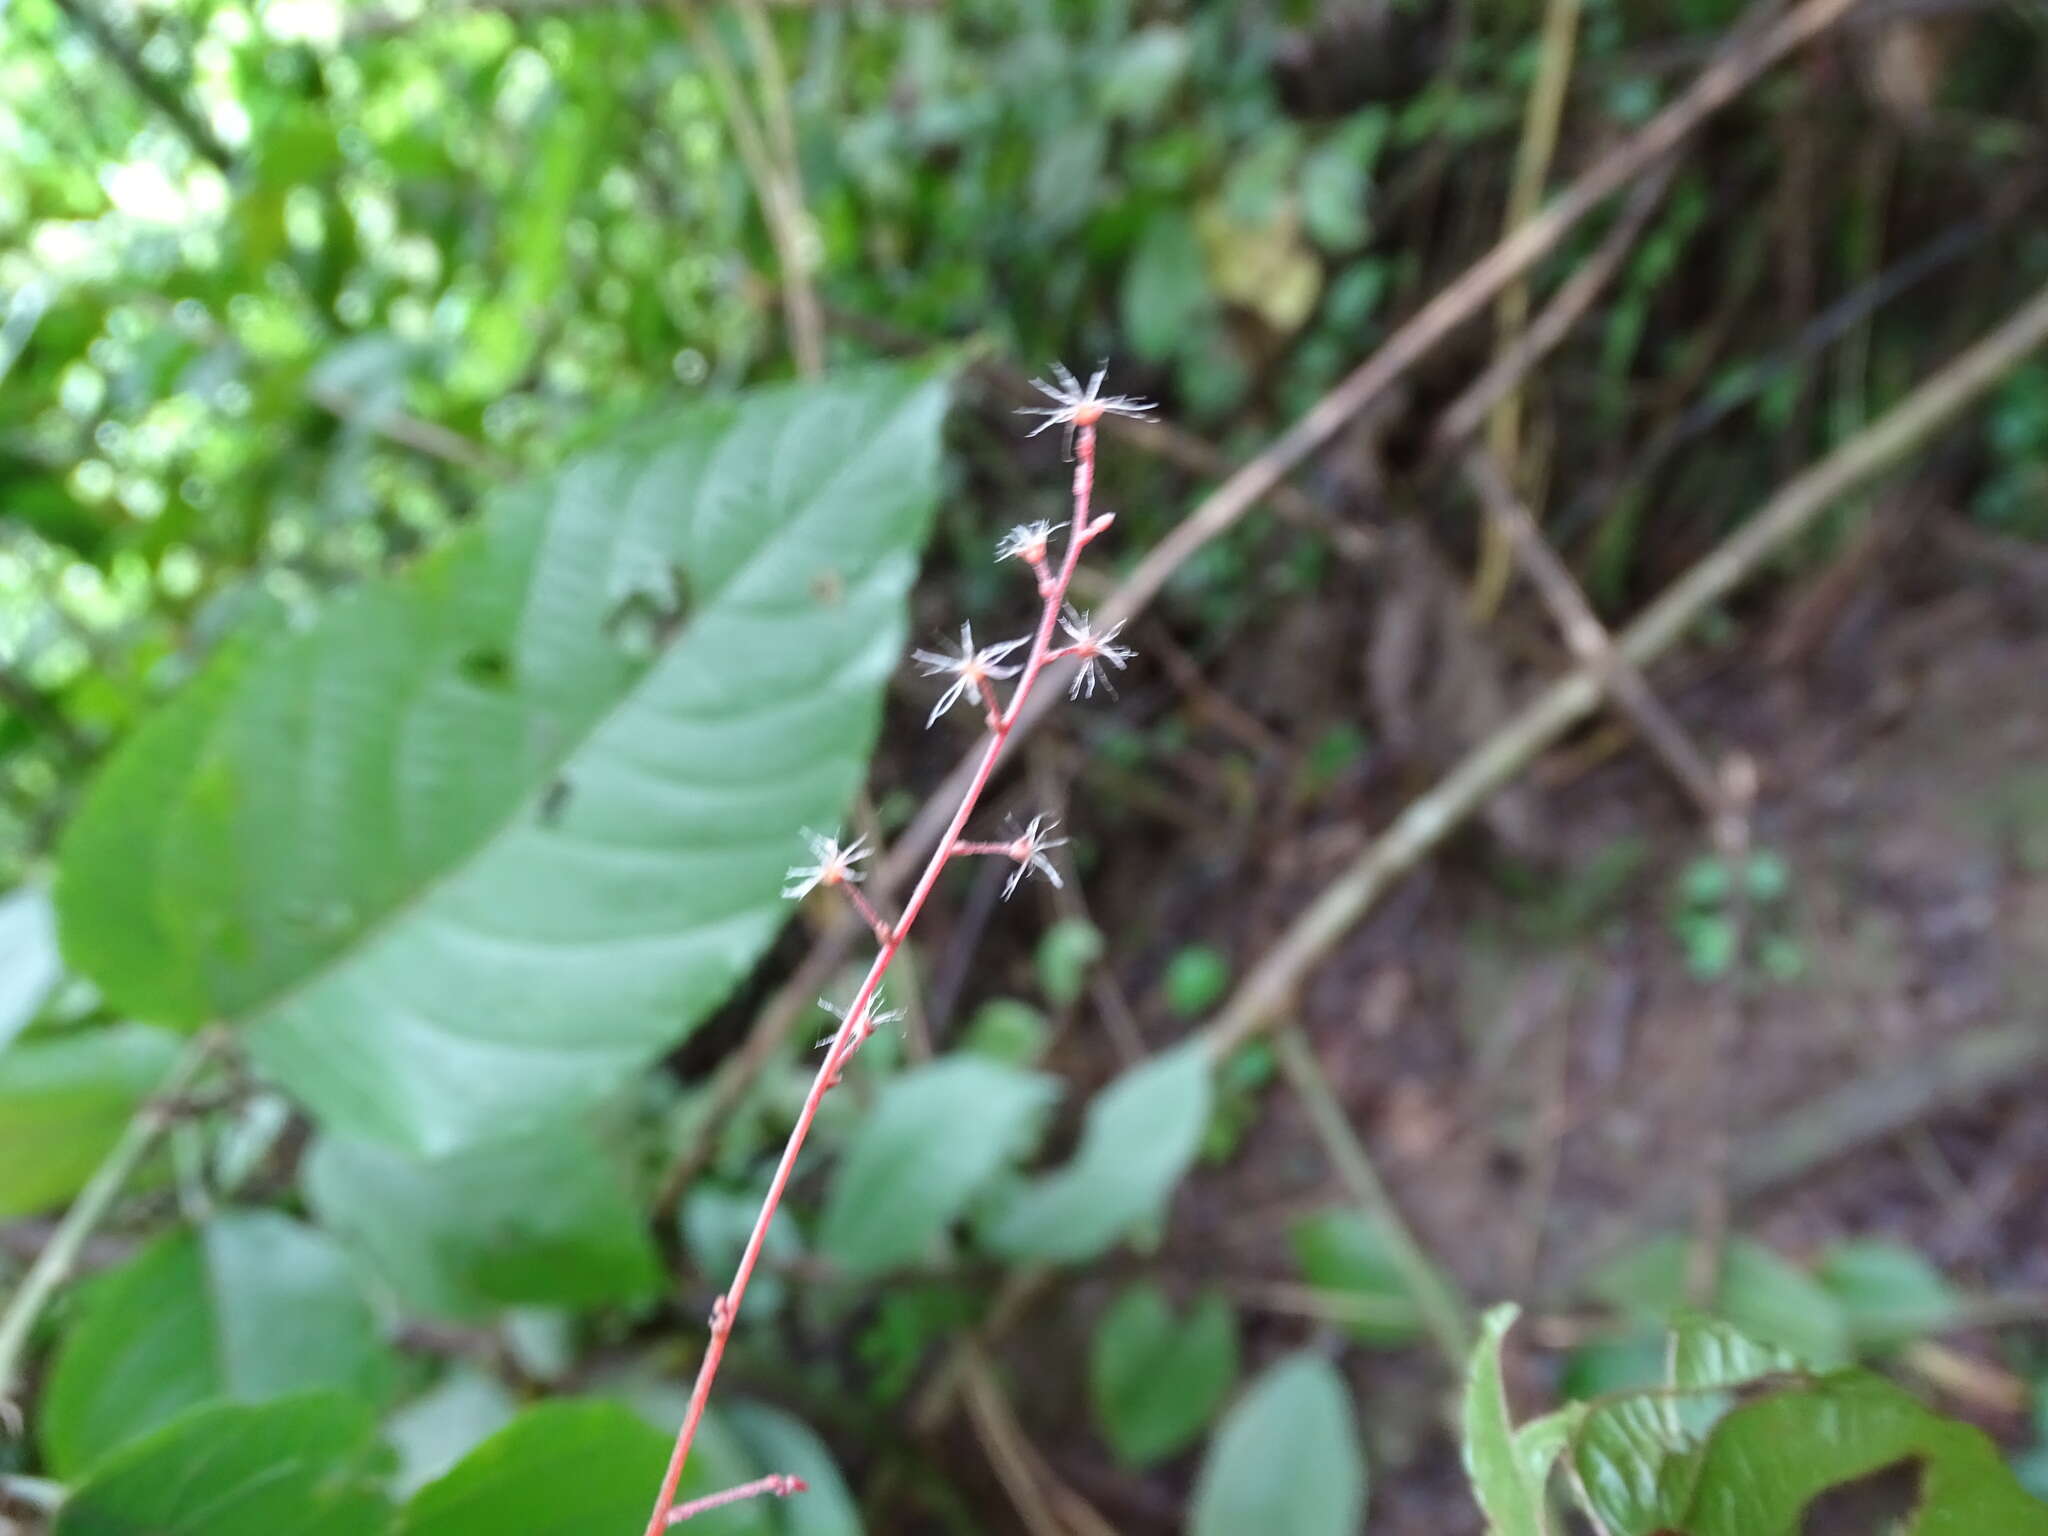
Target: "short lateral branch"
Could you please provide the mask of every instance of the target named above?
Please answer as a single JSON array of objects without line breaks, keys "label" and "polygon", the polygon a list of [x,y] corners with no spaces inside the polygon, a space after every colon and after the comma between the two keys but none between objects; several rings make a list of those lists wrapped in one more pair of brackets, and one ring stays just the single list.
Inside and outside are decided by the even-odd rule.
[{"label": "short lateral branch", "polygon": [[763,1496],[787,1497],[807,1490],[808,1486],[804,1479],[788,1474],[771,1474],[756,1480],[676,1505],[667,1513],[666,1522],[669,1526],[679,1525],[696,1516],[718,1508]]}]

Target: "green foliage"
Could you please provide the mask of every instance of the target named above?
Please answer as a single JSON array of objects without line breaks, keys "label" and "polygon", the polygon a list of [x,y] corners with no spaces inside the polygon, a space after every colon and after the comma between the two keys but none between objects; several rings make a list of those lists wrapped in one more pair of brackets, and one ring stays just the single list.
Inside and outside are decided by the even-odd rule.
[{"label": "green foliage", "polygon": [[1005,1165],[1028,1149],[1058,1086],[1052,1079],[962,1053],[921,1066],[889,1082],[856,1129],[827,1196],[817,1238],[819,1252],[857,1275],[878,1274],[925,1257],[941,1234]]},{"label": "green foliage", "polygon": [[1419,1337],[1423,1321],[1384,1231],[1351,1208],[1333,1208],[1297,1219],[1288,1236],[1296,1260],[1309,1284],[1329,1294],[1341,1304],[1343,1325],[1357,1340],[1370,1345],[1392,1348]]},{"label": "green foliage", "polygon": [[[67,957],[125,1009],[176,1023],[223,1015],[244,1025],[251,1054],[337,1131],[439,1152],[611,1092],[715,1005],[783,918],[777,883],[798,824],[831,821],[857,784],[902,632],[901,601],[934,496],[942,388],[901,374],[873,372],[671,414],[588,452],[545,481],[499,497],[483,521],[398,578],[353,590],[301,635],[232,645],[113,758],[66,835],[57,897]],[[651,616],[653,648],[633,644],[629,621]]]},{"label": "green foliage", "polygon": [[1265,1040],[1254,1040],[1235,1050],[1218,1064],[1214,1078],[1214,1100],[1202,1147],[1204,1161],[1219,1162],[1231,1157],[1245,1133],[1257,1122],[1265,1089],[1271,1084],[1277,1069],[1272,1047]]},{"label": "green foliage", "polygon": [[47,893],[38,885],[27,885],[0,897],[0,1052],[4,1050],[34,1019],[62,975],[54,921]]},{"label": "green foliage", "polygon": [[1079,1147],[1070,1163],[1000,1198],[982,1230],[987,1247],[1007,1258],[1077,1263],[1099,1256],[1139,1225],[1159,1219],[1172,1192],[1195,1158],[1211,1103],[1211,1069],[1202,1043],[1197,1039],[1128,1070],[1089,1104]]},{"label": "green foliage", "polygon": [[1169,960],[1161,984],[1168,1008],[1183,1019],[1193,1019],[1207,1012],[1223,999],[1229,988],[1231,970],[1228,958],[1212,946],[1198,944],[1181,947]]},{"label": "green foliage", "polygon": [[[1735,875],[1723,859],[1709,855],[1694,859],[1681,873],[1671,921],[1693,975],[1706,982],[1726,977],[1735,963],[1739,929],[1734,909]],[[1753,962],[1771,981],[1794,981],[1805,971],[1804,953],[1796,938],[1786,929],[1783,906],[1790,892],[1790,871],[1782,856],[1766,849],[1751,854],[1741,870]]]},{"label": "green foliage", "polygon": [[339,1394],[317,1392],[257,1406],[219,1402],[192,1409],[108,1459],[70,1493],[60,1510],[51,1536],[269,1536],[288,1530],[296,1536],[384,1536],[391,1515],[382,1491],[390,1455],[377,1440],[370,1406]]},{"label": "green foliage", "polygon": [[234,1211],[215,1216],[198,1229],[170,1232],[92,1284],[63,1340],[43,1402],[40,1434],[49,1465],[61,1477],[74,1478],[190,1407],[221,1400],[254,1403],[320,1389],[344,1391],[374,1404],[386,1391],[393,1364],[354,1274],[337,1247],[324,1234],[271,1211]]},{"label": "green foliage", "polygon": [[1083,995],[1090,972],[1104,953],[1105,941],[1100,931],[1086,919],[1068,918],[1054,923],[1039,940],[1034,959],[1038,983],[1047,1000],[1057,1007],[1072,1006]]},{"label": "green foliage", "polygon": [[[1412,5],[1361,49],[1310,7],[772,7],[767,29],[789,68],[807,261],[830,315],[830,384],[746,391],[780,373],[782,265],[698,53],[661,8],[12,3],[0,52],[0,889],[0,1178],[0,1221],[70,1200],[200,1023],[237,1026],[236,1063],[195,1090],[111,1223],[136,1249],[43,1315],[57,1341],[25,1406],[48,1470],[69,1483],[57,1536],[637,1531],[712,1285],[732,1266],[813,1059],[770,1063],[673,1218],[645,1197],[706,1090],[707,1039],[657,1072],[766,952],[799,825],[832,826],[862,776],[925,525],[940,492],[938,385],[856,364],[876,336],[970,337],[995,360],[1137,358],[1131,387],[1240,461],[1311,405],[1466,242],[1440,187],[1498,184],[1534,52],[1521,16],[1478,16],[1447,56]],[[905,1277],[965,1221],[993,1257],[1080,1264],[1156,1230],[1195,1152],[1226,1158],[1262,1107],[1267,1047],[1210,1066],[1194,1044],[1131,1071],[1090,1104],[1073,1158],[1034,1180],[1014,1174],[1053,1096],[1045,1015],[1002,997],[980,1007],[957,1055],[897,1077],[900,1041],[877,1040],[828,1109],[758,1275],[732,1365],[864,1432],[864,1474],[965,1530],[979,1513],[861,1412],[902,1398],[942,1344],[983,1317],[991,1264]],[[1785,1522],[1808,1488],[1899,1446],[1940,1473],[1924,1527],[2030,1531],[1978,1444],[1858,1377],[1780,1382],[1742,1408],[1718,1387],[1787,1358],[1689,1320],[1653,1379],[1686,1388],[1509,1422],[1495,1316],[1468,1383],[1469,1457],[1497,1526],[1538,1530],[1552,1461],[1587,1471],[1626,1521],[1695,1522],[1724,1462],[1734,1523]],[[1752,304],[1691,291],[1729,250],[1717,190],[1755,172],[1716,147],[1711,172],[1685,168],[1589,330],[1590,423],[1628,475],[1635,419],[1691,420],[1671,382],[1716,369],[1797,449],[1816,370],[1747,359]],[[1192,1505],[1197,1532],[1359,1530],[1363,1471],[1341,1376],[1298,1354],[1244,1392],[1205,1458]],[[1954,1319],[1955,1292],[1907,1250],[1844,1243],[1808,1275],[1735,1243],[1716,1308],[1824,1363]],[[1236,1326],[1213,1295],[1180,1316],[1143,1286],[1105,1313],[1089,1372],[1096,1417],[1126,1461],[1174,1455],[1236,1378]],[[721,1389],[685,1493],[786,1469],[813,1491],[707,1516],[693,1530],[845,1536],[860,1518],[823,1442],[799,1419]],[[1167,620],[1204,666],[1331,576],[1319,534],[1254,516],[1177,573]],[[1357,1340],[1412,1341],[1418,1319],[1382,1233],[1334,1211],[1292,1233],[1299,1264]],[[1686,0],[1681,29],[1590,6],[1580,106],[1635,121],[1678,84],[1637,57],[1707,49],[1734,0]],[[1784,864],[1762,852],[1740,873],[1689,874],[1672,923],[1701,977],[1733,966],[1732,882],[1744,881],[1757,970],[1797,974]],[[1969,505],[2003,534],[2039,534],[2047,374],[2016,373],[1991,414]],[[1591,541],[1604,570],[1662,578],[1658,507],[1692,519],[1677,550],[1730,509],[1645,482]],[[1133,454],[1101,487],[1139,549],[1178,519],[1204,470]],[[1105,936],[1066,921],[1034,956],[1048,1012],[1083,1000]],[[403,1315],[486,1325],[409,1328],[411,1396],[377,1431],[393,1365],[351,1268]],[[1623,887],[1596,868],[1547,892],[1528,936],[1580,935]],[[1159,998],[1184,1019],[1210,1011],[1231,982],[1225,956],[1200,945],[1172,957]],[[1682,1316],[1668,1251],[1602,1278],[1639,1327]],[[1358,790],[1366,738],[1337,726],[1300,763],[1296,796]],[[1172,710],[1090,748],[1143,771],[1202,742]],[[1915,359],[1890,308],[1840,354],[1882,395]],[[564,1382],[622,1392],[660,1376],[652,1430],[616,1402],[515,1403]],[[1974,99],[1962,151],[2001,173],[2020,130]],[[1579,431],[1533,388],[1530,442],[1579,463]],[[956,458],[964,507],[1008,485],[970,436]],[[153,93],[79,21],[91,13],[136,47]],[[1715,314],[1705,347],[1669,345],[1667,315]],[[243,1206],[301,1192],[321,1229]],[[1734,495],[1750,491],[1732,436],[1712,456]],[[60,828],[61,957],[44,883]],[[1577,1385],[1635,1350],[1628,1340],[1575,1362]],[[746,74],[760,40],[718,18]],[[1923,171],[1911,152],[1894,169],[1904,210]],[[1349,495],[1341,473],[1296,486],[1318,500]],[[877,797],[914,804],[921,766]]]},{"label": "green foliage", "polygon": [[1186,214],[1175,208],[1161,208],[1152,214],[1122,279],[1121,308],[1124,332],[1136,356],[1154,362],[1171,358],[1184,344],[1190,328],[1207,321],[1214,304],[1206,272],[1202,247]]},{"label": "green foliage", "polygon": [[1896,1244],[1873,1240],[1833,1244],[1822,1256],[1815,1277],[1842,1308],[1851,1334],[1859,1343],[1881,1345],[1898,1343],[1939,1330],[1953,1322],[1962,1311],[1963,1299],[1941,1273],[1918,1252]]},{"label": "green foliage", "polygon": [[374,1142],[331,1134],[320,1137],[305,1161],[301,1181],[313,1211],[411,1311],[451,1319],[484,1317],[502,1308],[530,1305],[590,1306],[643,1300],[660,1288],[660,1271],[638,1200],[614,1157],[585,1121],[557,1121],[422,1161]]},{"label": "green foliage", "polygon": [[961,1049],[1013,1066],[1028,1067],[1041,1060],[1050,1042],[1051,1028],[1043,1013],[1018,998],[999,997],[982,1004],[976,1011],[963,1035]]},{"label": "green foliage", "polygon": [[[559,1398],[527,1409],[414,1496],[401,1515],[395,1536],[470,1536],[487,1531],[519,1531],[524,1536],[580,1536],[594,1531],[631,1530],[643,1523],[668,1457],[669,1438],[619,1402]],[[709,1512],[691,1521],[712,1536],[856,1536],[861,1527],[843,1481],[822,1443],[802,1423],[773,1408],[742,1402],[706,1420],[681,1486],[681,1499],[700,1497],[777,1470],[805,1477],[813,1492],[787,1502],[756,1500]]]},{"label": "green foliage", "polygon": [[2048,366],[2037,364],[2017,370],[2000,390],[1989,418],[1987,435],[1995,467],[1978,490],[1971,506],[1975,517],[1990,528],[2036,540],[2048,539],[2048,470]]},{"label": "green foliage", "polygon": [[399,1459],[392,1486],[403,1497],[447,1472],[482,1441],[504,1427],[515,1415],[518,1405],[509,1391],[493,1376],[475,1367],[456,1365],[432,1387],[397,1410],[384,1424],[384,1435]]},{"label": "green foliage", "polygon": [[[1808,1365],[1827,1367],[1843,1363],[1849,1358],[1849,1324],[1841,1304],[1819,1282],[1753,1240],[1737,1237],[1725,1245],[1711,1311],[1747,1336],[1786,1349]],[[1646,1321],[1666,1321],[1687,1307],[1688,1243],[1674,1235],[1654,1239],[1604,1266],[1588,1283],[1592,1292],[1610,1304]]]},{"label": "green foliage", "polygon": [[1723,1389],[1798,1367],[1796,1358],[1707,1320],[1681,1316],[1668,1342],[1665,1388],[1593,1405],[1581,1419],[1569,1450],[1574,1482],[1585,1505],[1617,1536],[1649,1536],[1683,1519],[1697,1476],[1701,1444],[1729,1404]]},{"label": "green foliage", "polygon": [[[453,1469],[420,1490],[402,1511],[398,1536],[469,1536],[489,1530],[516,1530],[534,1536],[582,1536],[595,1531],[630,1530],[643,1523],[667,1461],[667,1438],[620,1403],[563,1399],[532,1406],[464,1457]],[[713,1475],[733,1470],[738,1459],[723,1434],[712,1434],[696,1467]],[[706,1518],[706,1531],[766,1533],[761,1520]]]},{"label": "green foliage", "polygon": [[1235,1382],[1238,1370],[1237,1320],[1225,1298],[1211,1291],[1197,1298],[1184,1319],[1176,1314],[1166,1294],[1153,1284],[1129,1285],[1103,1314],[1093,1335],[1089,1372],[1091,1400],[1097,1423],[1121,1462],[1139,1468],[1168,1457],[1195,1441]]},{"label": "green foliage", "polygon": [[1354,1536],[1361,1526],[1366,1500],[1366,1477],[1350,1400],[1342,1378],[1326,1359],[1305,1353],[1286,1357],[1259,1376],[1230,1408],[1205,1454],[1193,1491],[1189,1526],[1190,1536],[1236,1536],[1253,1531],[1279,1536]]},{"label": "green foliage", "polygon": [[2048,1532],[2048,1506],[2028,1496],[1982,1432],[1935,1415],[1897,1387],[1863,1371],[1847,1370],[1815,1378],[1785,1352],[1706,1318],[1682,1317],[1667,1343],[1668,1374],[1662,1387],[1574,1405],[1516,1428],[1510,1423],[1501,1389],[1501,1346],[1516,1310],[1507,1306],[1490,1313],[1467,1380],[1466,1463],[1493,1536],[1545,1536],[1549,1470],[1561,1451],[1570,1466],[1572,1493],[1583,1510],[1607,1536],[1797,1536],[1806,1507],[1826,1490],[1904,1462],[1918,1463],[1921,1496],[1900,1536],[1987,1531]]},{"label": "green foliage", "polygon": [[82,1033],[24,1040],[0,1050],[0,1218],[35,1212],[64,1203],[83,1186],[146,1098],[166,1077],[180,1050],[177,1039],[162,1031],[137,1025],[118,1025]]},{"label": "green foliage", "polygon": [[2048,1506],[2022,1490],[1989,1438],[1976,1428],[1937,1416],[1899,1388],[1868,1373],[1848,1370],[1737,1408],[1722,1422],[1703,1454],[1685,1523],[1690,1536],[1798,1536],[1802,1511],[1822,1491],[1904,1461],[1920,1463],[1918,1506],[1899,1536],[1934,1536],[1991,1531],[2027,1536],[2048,1532]]}]

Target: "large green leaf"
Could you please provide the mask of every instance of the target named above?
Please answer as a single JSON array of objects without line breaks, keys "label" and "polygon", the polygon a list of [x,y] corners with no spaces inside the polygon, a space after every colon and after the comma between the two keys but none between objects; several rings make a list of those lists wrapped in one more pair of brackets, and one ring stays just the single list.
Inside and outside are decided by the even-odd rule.
[{"label": "large green leaf", "polygon": [[1164,1293],[1156,1285],[1140,1284],[1128,1287],[1106,1311],[1095,1332],[1090,1357],[1091,1400],[1098,1423],[1121,1461],[1138,1468],[1170,1456],[1196,1439],[1233,1384],[1238,1370],[1237,1320],[1224,1297],[1213,1291],[1196,1300],[1185,1319],[1176,1315]]},{"label": "large green leaf", "polygon": [[1053,1080],[977,1056],[958,1055],[915,1068],[889,1082],[861,1124],[835,1174],[817,1236],[818,1251],[855,1273],[872,1274],[924,1257],[935,1239],[1000,1168],[1027,1148],[1042,1111],[1057,1091]]},{"label": "large green leaf", "polygon": [[307,1199],[323,1223],[356,1250],[409,1308],[434,1316],[469,1319],[518,1305],[586,1306],[644,1299],[661,1285],[659,1262],[623,1171],[586,1122],[555,1121],[422,1162],[374,1142],[327,1135],[315,1145],[302,1174]]},{"label": "large green leaf", "polygon": [[388,1382],[392,1360],[345,1258],[325,1235],[277,1213],[241,1210],[216,1216],[199,1229],[168,1233],[88,1287],[79,1315],[63,1338],[41,1409],[42,1444],[53,1472],[70,1479],[187,1409],[220,1398],[252,1403],[328,1387],[376,1400]]},{"label": "large green leaf", "polygon": [[805,822],[830,825],[862,777],[884,683],[902,647],[902,606],[935,495],[943,385],[896,371],[869,371],[672,412],[586,452],[550,479],[496,496],[481,521],[399,576],[348,593],[297,635],[231,644],[168,706],[131,736],[93,785],[63,844],[57,895],[65,957],[127,1012],[185,1025],[220,1017],[246,1026],[253,1057],[337,1129],[435,1151],[505,1132],[509,1123],[593,1101],[670,1046],[722,998],[784,918],[777,885]]},{"label": "large green leaf", "polygon": [[122,1025],[83,1033],[18,1042],[0,1054],[0,1219],[60,1205],[77,1193],[114,1144],[143,1101],[166,1079],[179,1053],[179,1040],[166,1032],[137,1025]]},{"label": "large green leaf", "polygon": [[1136,1225],[1157,1218],[1198,1151],[1212,1096],[1211,1066],[1202,1043],[1194,1040],[1124,1073],[1089,1105],[1077,1154],[1064,1166],[1010,1195],[993,1213],[984,1235],[989,1247],[1005,1257],[1081,1263],[1102,1254]]},{"label": "large green leaf", "polygon": [[69,1495],[60,1510],[51,1536],[335,1536],[383,1536],[391,1516],[380,1487],[389,1470],[389,1453],[377,1439],[370,1405],[338,1394],[317,1393],[256,1406],[220,1403],[194,1409],[115,1454]]},{"label": "large green leaf", "polygon": [[1206,1454],[1193,1491],[1189,1533],[1199,1536],[1357,1536],[1365,1510],[1366,1480],[1349,1393],[1334,1367],[1322,1357],[1302,1352],[1284,1359],[1258,1378],[1226,1415]]},{"label": "large green leaf", "polygon": [[[476,1448],[444,1476],[420,1489],[402,1513],[397,1536],[472,1536],[516,1532],[518,1536],[605,1536],[642,1530],[668,1461],[669,1439],[626,1406],[612,1401],[562,1399],[535,1405]],[[684,1499],[750,1480],[752,1464],[719,1421],[705,1421],[682,1486]],[[752,1501],[690,1521],[693,1536],[772,1536],[765,1505]]]},{"label": "large green leaf", "polygon": [[1751,1338],[1715,1320],[1680,1313],[1667,1344],[1666,1390],[1636,1394],[1589,1406],[1571,1442],[1572,1469],[1582,1500],[1612,1536],[1649,1536],[1678,1526],[1696,1485],[1703,1444],[1730,1405],[1728,1390],[1767,1376],[1796,1369],[1799,1363],[1783,1350]]},{"label": "large green leaf", "polygon": [[1893,1384],[1866,1372],[1848,1371],[1738,1407],[1724,1419],[1705,1448],[1683,1530],[1690,1536],[1796,1536],[1804,1507],[1825,1490],[1909,1460],[1920,1464],[1919,1506],[1899,1536],[2041,1536],[2048,1531],[2048,1507],[2023,1490],[1991,1441],[1976,1428],[1935,1415]]},{"label": "large green leaf", "polygon": [[40,885],[27,885],[0,897],[0,1051],[4,1049],[32,1021],[62,974],[49,895]]}]

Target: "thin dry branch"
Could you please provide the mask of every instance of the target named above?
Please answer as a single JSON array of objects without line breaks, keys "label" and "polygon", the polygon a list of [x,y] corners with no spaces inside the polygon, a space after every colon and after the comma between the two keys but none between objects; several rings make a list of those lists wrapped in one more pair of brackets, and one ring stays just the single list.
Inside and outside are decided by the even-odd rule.
[{"label": "thin dry branch", "polygon": [[[1619,652],[1639,668],[1663,653],[1710,607],[1751,576],[1764,561],[1841,497],[1890,467],[1983,395],[2033,352],[2048,343],[2048,288],[2043,289],[1984,338],[1915,389],[1893,409],[1782,487],[1758,512],[1672,585],[1619,638]],[[1596,668],[1584,666],[1546,689],[1457,765],[1432,791],[1410,805],[1293,923],[1246,978],[1204,1034],[1218,1058],[1263,1029],[1281,1012],[1303,979],[1389,886],[1597,705],[1603,693]]]},{"label": "thin dry branch", "polygon": [[1410,1298],[1454,1376],[1464,1369],[1472,1338],[1469,1308],[1419,1242],[1385,1185],[1364,1146],[1349,1123],[1318,1059],[1298,1028],[1289,1027],[1275,1033],[1276,1055],[1308,1118],[1311,1126],[1348,1193],[1383,1234]]},{"label": "thin dry branch", "polygon": [[1660,203],[1677,163],[1675,156],[1648,171],[1627,196],[1620,211],[1600,243],[1576,269],[1541,312],[1445,410],[1432,434],[1432,455],[1439,458],[1452,452],[1477,432],[1497,405],[1517,390],[1523,379],[1563,341],[1615,276]]},{"label": "thin dry branch", "polygon": [[1723,803],[1720,785],[1704,755],[1636,668],[1618,649],[1568,568],[1545,539],[1530,510],[1515,495],[1500,466],[1487,450],[1475,447],[1464,459],[1465,476],[1493,526],[1497,527],[1549,609],[1573,653],[1599,677],[1602,686],[1633,723],[1712,826],[1722,819]]},{"label": "thin dry branch", "polygon": [[185,100],[180,88],[156,74],[138,52],[88,0],[56,0],[57,7],[80,29],[127,80],[139,96],[167,120],[194,152],[225,174],[234,170],[234,157],[197,110]]}]

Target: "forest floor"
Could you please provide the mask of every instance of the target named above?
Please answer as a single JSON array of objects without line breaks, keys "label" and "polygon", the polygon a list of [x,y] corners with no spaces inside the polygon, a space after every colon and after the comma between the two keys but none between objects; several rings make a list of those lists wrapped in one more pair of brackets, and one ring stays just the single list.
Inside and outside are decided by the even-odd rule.
[{"label": "forest floor", "polygon": [[[1542,832],[1518,850],[1478,826],[1395,890],[1320,969],[1299,1001],[1299,1019],[1353,1126],[1428,1252],[1477,1305],[1512,1296],[1531,1306],[1518,1394],[1526,1411],[1551,1400],[1559,1344],[1583,1336],[1584,1278],[1604,1259],[1658,1233],[1687,1233],[1719,1184],[1712,1153],[1724,1108],[1731,1123],[1732,1227],[1798,1262],[1841,1236],[1884,1238],[1913,1247],[1974,1293],[2048,1296],[2048,1116],[2038,1106],[2048,1047],[2048,583],[1925,529],[1780,594],[1717,654],[1657,674],[1667,702],[1704,744],[1747,752],[1760,770],[1751,846],[1785,874],[1744,916],[1751,961],[1744,986],[1702,976],[1681,888],[1710,847],[1701,820],[1645,751],[1610,724],[1598,724],[1526,775],[1515,819]],[[1113,935],[1112,964],[1153,1049],[1172,1037],[1145,981],[1166,936],[1215,944],[1245,966],[1409,793],[1369,772],[1285,817],[1108,857],[1088,883],[1095,920]],[[1319,1323],[1257,1302],[1298,1278],[1286,1234],[1295,1217],[1346,1198],[1296,1101],[1276,1087],[1233,1154],[1184,1188],[1156,1267],[1177,1284],[1221,1284],[1252,1304],[1251,1354],[1292,1347]],[[1348,1353],[1371,1450],[1375,1536],[1455,1536],[1479,1530],[1444,1422],[1448,1374],[1422,1346]],[[1078,1370],[1039,1377],[1029,1360],[1084,1360],[1093,1283],[1035,1317],[1009,1349],[1021,1412],[1065,1475],[1124,1531],[1177,1530],[1190,1468],[1177,1462],[1141,1478],[1116,1470],[1090,1438],[1057,1428],[1085,1422]],[[2029,1422],[2001,1353],[2048,1336],[2026,1325],[1951,1337],[1917,1361],[1921,1388],[2010,1443]],[[1115,1070],[1106,1046],[1068,1032],[1059,1067],[1085,1077]],[[1349,637],[1356,620],[1326,612],[1302,620],[1308,632]],[[1213,684],[1255,717],[1262,694],[1219,674]]]}]

